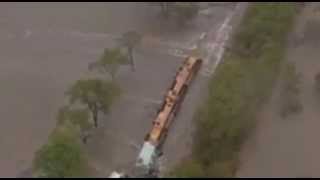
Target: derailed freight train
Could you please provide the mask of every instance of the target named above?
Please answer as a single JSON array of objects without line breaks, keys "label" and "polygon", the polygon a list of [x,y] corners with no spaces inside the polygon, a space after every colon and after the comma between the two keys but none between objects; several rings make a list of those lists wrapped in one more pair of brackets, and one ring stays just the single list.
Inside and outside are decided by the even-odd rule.
[{"label": "derailed freight train", "polygon": [[[157,163],[157,159],[162,155],[162,146],[166,139],[170,125],[177,114],[183,101],[189,86],[195,76],[199,70],[202,64],[202,60],[198,58],[192,57],[187,57],[183,64],[179,69],[171,86],[167,92],[165,96],[164,100],[155,118],[152,122],[152,126],[150,131],[147,134],[145,138],[144,143],[140,152],[134,169],[135,172],[132,172],[133,176],[138,177],[157,177],[158,171]],[[121,174],[113,171],[113,177],[124,177],[124,175],[119,175]]]}]

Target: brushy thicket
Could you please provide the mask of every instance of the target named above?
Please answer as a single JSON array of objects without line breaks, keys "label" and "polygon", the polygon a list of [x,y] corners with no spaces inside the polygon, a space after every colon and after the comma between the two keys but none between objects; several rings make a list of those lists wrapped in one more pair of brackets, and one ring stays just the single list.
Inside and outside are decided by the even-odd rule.
[{"label": "brushy thicket", "polygon": [[231,49],[225,54],[224,61],[210,80],[208,97],[195,116],[196,130],[193,148],[193,154],[191,158],[183,162],[174,169],[169,176],[180,177],[232,177],[236,173],[238,162],[238,156],[241,146],[255,124],[255,117],[264,100],[269,96],[274,83],[279,71],[280,65],[285,57],[285,52],[287,36],[292,28],[293,22],[298,9],[296,3],[254,3],[250,4],[244,17],[237,31],[234,35]]},{"label": "brushy thicket", "polygon": [[63,124],[59,124],[52,133],[49,138],[48,142],[39,149],[36,154],[34,161],[34,177],[53,178],[63,178],[80,177],[84,177],[88,174],[87,160],[84,152],[82,151],[80,142],[78,137],[78,133],[70,122],[66,122]]}]

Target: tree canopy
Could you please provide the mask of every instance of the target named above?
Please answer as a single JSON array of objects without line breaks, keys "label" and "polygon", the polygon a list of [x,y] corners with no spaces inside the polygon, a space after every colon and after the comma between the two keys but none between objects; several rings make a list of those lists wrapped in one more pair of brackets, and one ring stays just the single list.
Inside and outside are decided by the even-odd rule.
[{"label": "tree canopy", "polygon": [[111,77],[113,81],[120,66],[121,65],[128,64],[128,59],[121,51],[121,49],[117,48],[112,49],[106,48],[105,47],[103,54],[99,60],[95,62],[89,64],[88,69],[92,71],[92,70],[96,70],[101,73],[108,73]]},{"label": "tree canopy", "polygon": [[100,111],[104,113],[108,112],[111,105],[114,101],[116,97],[120,95],[120,89],[112,82],[107,82],[97,79],[86,79],[82,80],[78,80],[67,92],[67,95],[69,95],[70,99],[69,98],[71,104],[77,103],[77,102],[88,107],[88,108],[91,112],[92,113],[95,125],[97,128],[98,112]]},{"label": "tree canopy", "polygon": [[57,118],[58,122],[58,125],[63,125],[69,122],[80,129],[80,131],[84,131],[89,129],[92,127],[92,123],[90,123],[90,115],[88,110],[84,108],[80,109],[72,109],[68,106],[65,106],[61,108],[60,107]]},{"label": "tree canopy", "polygon": [[86,173],[86,160],[81,149],[79,142],[72,133],[74,131],[67,130],[62,128],[56,130],[56,132],[52,134],[49,138],[49,142],[42,147],[35,155],[34,167],[35,173],[37,177],[54,178],[77,177],[83,177]]}]

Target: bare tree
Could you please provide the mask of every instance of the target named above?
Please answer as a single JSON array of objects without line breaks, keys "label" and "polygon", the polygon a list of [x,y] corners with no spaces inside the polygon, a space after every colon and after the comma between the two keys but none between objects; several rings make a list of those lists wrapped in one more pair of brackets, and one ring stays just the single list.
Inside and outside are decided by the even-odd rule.
[{"label": "bare tree", "polygon": [[135,69],[135,65],[133,55],[134,48],[141,42],[142,36],[138,33],[135,31],[130,31],[125,33],[124,33],[120,39],[119,40],[122,46],[126,47],[127,48],[128,56],[129,61],[131,65],[133,72]]}]

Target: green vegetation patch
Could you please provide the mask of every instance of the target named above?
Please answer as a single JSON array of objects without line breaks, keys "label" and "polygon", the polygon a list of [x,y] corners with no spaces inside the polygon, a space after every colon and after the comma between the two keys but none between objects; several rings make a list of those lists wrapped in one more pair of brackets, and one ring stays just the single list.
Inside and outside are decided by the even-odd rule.
[{"label": "green vegetation patch", "polygon": [[[104,81],[97,79],[83,79],[75,82],[75,83],[67,92],[67,96],[69,94],[70,106],[64,106],[60,108],[57,117],[57,125],[56,127],[49,137],[48,142],[37,151],[33,164],[33,172],[36,177],[61,178],[74,177],[85,177],[90,173],[89,170],[87,155],[83,150],[82,144],[86,144],[89,135],[93,128],[98,126],[98,112],[108,113],[110,107],[117,97],[120,96],[120,89],[114,82]],[[76,102],[80,102],[83,108],[74,108],[70,107]],[[92,116],[93,122],[90,121]]]},{"label": "green vegetation patch", "polygon": [[[121,89],[115,82],[113,78],[112,81],[111,81],[94,78],[90,79],[80,79],[75,82],[66,93],[70,104],[59,109],[57,117],[57,123],[56,127],[49,137],[48,142],[37,151],[33,163],[33,174],[37,177],[58,178],[81,177],[85,177],[89,175],[89,165],[87,155],[83,150],[83,146],[81,145],[87,144],[87,141],[95,127],[98,127],[98,116],[99,112],[107,114],[110,110],[111,106],[114,102],[121,94]],[[126,56],[122,55],[119,49],[106,49],[101,59],[93,64],[96,69],[97,67],[100,71],[105,72],[112,71],[112,78],[119,67],[117,66],[126,60]]]},{"label": "green vegetation patch", "polygon": [[34,162],[34,173],[36,177],[56,178],[75,177],[84,177],[87,172],[87,165],[86,158],[83,151],[81,150],[81,146],[78,138],[75,136],[76,134],[70,126],[66,125],[57,127],[50,137],[48,143],[43,146],[36,154]]},{"label": "green vegetation patch", "polygon": [[295,3],[252,3],[248,8],[245,16],[240,26],[234,36],[231,49],[225,54],[224,61],[219,67],[211,79],[209,85],[209,93],[206,101],[199,110],[195,117],[196,129],[193,151],[192,160],[187,162],[183,162],[177,167],[173,171],[169,176],[180,177],[233,177],[237,169],[238,159],[238,155],[241,146],[255,124],[255,117],[264,100],[269,96],[275,80],[278,75],[280,64],[284,59],[287,36],[292,27],[294,18],[297,13],[297,7]]}]

